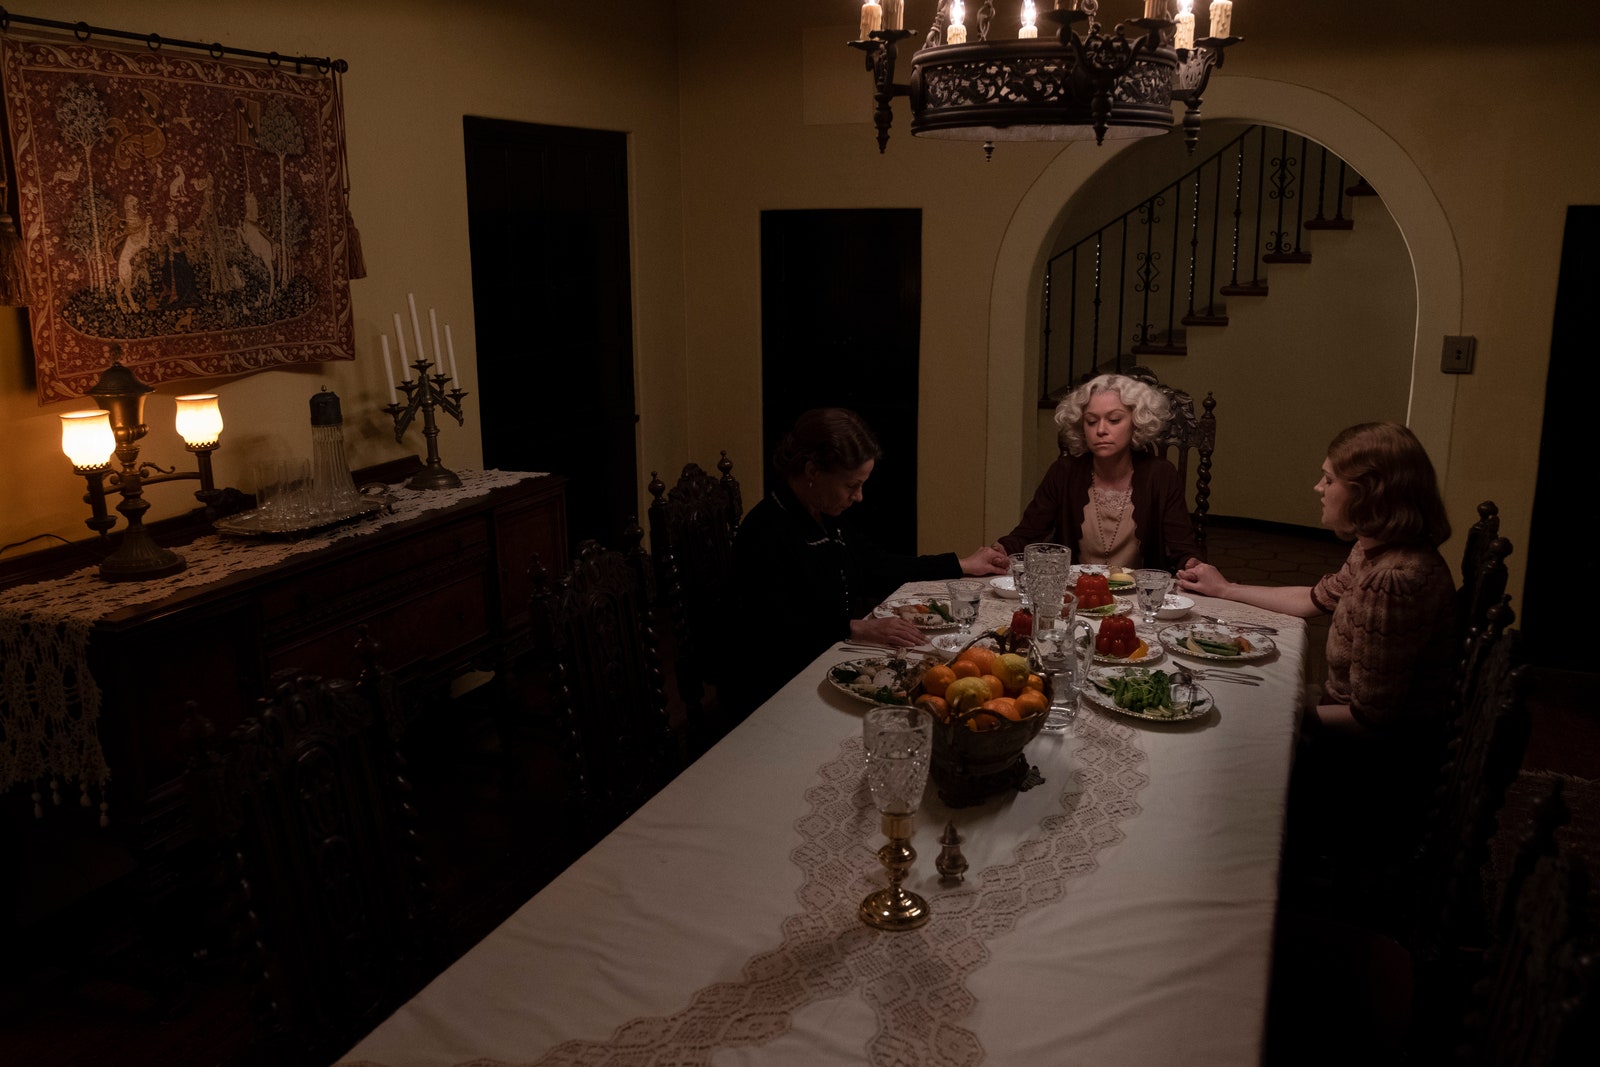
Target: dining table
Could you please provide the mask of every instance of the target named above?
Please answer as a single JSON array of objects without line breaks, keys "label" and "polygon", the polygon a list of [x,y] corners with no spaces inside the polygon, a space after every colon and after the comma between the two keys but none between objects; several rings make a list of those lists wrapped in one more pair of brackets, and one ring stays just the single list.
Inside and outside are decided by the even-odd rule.
[{"label": "dining table", "polygon": [[[1023,752],[1034,771],[1023,785],[968,807],[947,808],[930,782],[916,819],[913,864],[904,885],[928,900],[930,920],[911,931],[876,931],[858,918],[862,898],[885,885],[880,818],[863,779],[862,718],[871,705],[828,680],[835,665],[876,655],[842,643],[832,646],[679,776],[351,1049],[340,1064],[420,1067],[555,1064],[874,1065],[1245,1065],[1261,1060],[1287,787],[1303,690],[1304,620],[1196,595],[1193,611],[1276,628],[1271,651],[1244,664],[1256,685],[1215,677],[1236,667],[1163,653],[1161,663],[1210,668],[1211,711],[1187,722],[1146,722],[1083,701],[1069,730],[1041,732]],[[975,629],[1008,625],[1018,602],[985,591]],[[934,863],[952,831],[968,867],[959,879],[941,877]],[[885,600],[944,596],[943,583],[910,583]]]}]

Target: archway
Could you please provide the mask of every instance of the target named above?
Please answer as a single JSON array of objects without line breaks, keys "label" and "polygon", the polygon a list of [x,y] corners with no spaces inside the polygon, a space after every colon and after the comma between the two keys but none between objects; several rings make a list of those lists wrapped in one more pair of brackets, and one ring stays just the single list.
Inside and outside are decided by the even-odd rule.
[{"label": "archway", "polygon": [[[1417,306],[1407,421],[1428,449],[1447,492],[1449,450],[1456,382],[1436,367],[1438,338],[1460,332],[1461,272],[1458,248],[1441,206],[1402,146],[1364,117],[1328,95],[1300,86],[1262,79],[1224,77],[1213,82],[1205,100],[1206,117],[1263,123],[1310,136],[1352,163],[1380,191],[1406,242],[1416,280]],[[1058,217],[1075,190],[1122,145],[1071,144],[1049,165],[1019,203],[1000,245],[990,300],[989,405],[987,424],[985,525],[991,532],[1009,528],[1033,488],[1023,457],[1037,414],[1030,384],[1037,379],[1039,322],[1038,287]]]}]

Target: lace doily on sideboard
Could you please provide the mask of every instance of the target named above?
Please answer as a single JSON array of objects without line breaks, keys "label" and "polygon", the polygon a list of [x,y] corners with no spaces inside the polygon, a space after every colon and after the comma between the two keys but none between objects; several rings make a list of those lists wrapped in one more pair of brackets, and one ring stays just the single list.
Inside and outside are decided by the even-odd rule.
[{"label": "lace doily on sideboard", "polygon": [[[373,533],[540,475],[490,470],[458,472],[463,485],[454,489],[423,491],[395,487],[393,513],[293,541],[237,540],[210,533],[180,548],[188,567],[177,575],[147,582],[108,583],[90,566],[63,578],[0,591],[0,794],[19,782],[49,783],[58,801],[60,779],[79,783],[80,803],[89,804],[89,787],[103,787],[111,776],[99,744],[97,724],[101,697],[87,666],[88,645],[94,622],[124,608],[155,602],[242,572],[275,566],[290,558]],[[36,814],[43,806],[40,792],[34,792]]]},{"label": "lace doily on sideboard", "polygon": [[[819,770],[817,783],[805,793],[810,811],[795,824],[803,842],[790,854],[805,876],[797,895],[801,909],[784,919],[781,944],[748,960],[737,980],[709,985],[693,993],[686,1007],[672,1016],[632,1019],[604,1042],[568,1041],[548,1051],[536,1064],[627,1067],[707,1065],[717,1049],[762,1045],[789,1031],[794,1012],[808,1004],[849,993],[863,998],[875,1010],[876,1028],[865,1049],[867,1063],[888,1067],[909,1064],[955,1067],[979,1063],[985,1054],[976,1034],[962,1025],[975,1003],[966,980],[989,961],[988,941],[1011,931],[1023,914],[1055,903],[1098,866],[1100,852],[1123,838],[1123,824],[1140,812],[1135,795],[1149,782],[1144,754],[1133,728],[1081,714],[1070,774],[1066,774],[1055,806],[1015,848],[1010,859],[969,875],[966,882],[931,894],[931,921],[918,930],[887,935],[865,927],[856,914],[861,899],[884,880],[873,846],[880,842],[878,816],[864,782],[861,738],[845,740],[837,757]],[[473,1060],[469,1067],[509,1067],[501,1060]]]}]

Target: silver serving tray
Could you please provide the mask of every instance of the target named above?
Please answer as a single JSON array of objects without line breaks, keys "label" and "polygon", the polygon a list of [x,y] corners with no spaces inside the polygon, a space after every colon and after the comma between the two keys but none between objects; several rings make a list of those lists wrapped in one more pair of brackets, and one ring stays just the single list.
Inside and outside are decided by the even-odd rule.
[{"label": "silver serving tray", "polygon": [[359,505],[342,515],[320,517],[298,526],[286,527],[269,522],[259,509],[216,520],[212,524],[217,532],[229,536],[245,538],[299,538],[376,515],[386,510],[385,500],[364,497]]}]

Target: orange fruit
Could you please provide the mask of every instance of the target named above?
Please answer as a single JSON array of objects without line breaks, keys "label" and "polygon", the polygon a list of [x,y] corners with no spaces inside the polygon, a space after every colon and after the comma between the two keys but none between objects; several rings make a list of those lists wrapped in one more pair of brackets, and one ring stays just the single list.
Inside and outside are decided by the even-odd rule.
[{"label": "orange fruit", "polygon": [[1016,720],[1022,718],[1017,709],[1016,700],[1009,697],[1000,697],[986,702],[981,706],[985,709],[999,713],[1009,719]]},{"label": "orange fruit", "polygon": [[929,694],[923,694],[914,701],[915,706],[927,711],[942,722],[947,722],[949,718],[949,711],[947,703],[942,697]]},{"label": "orange fruit", "polygon": [[977,677],[983,673],[981,669],[975,662],[965,659],[959,659],[951,665],[951,669],[958,679],[971,678]]},{"label": "orange fruit", "polygon": [[987,673],[980,676],[980,679],[989,685],[991,690],[990,694],[991,698],[997,698],[1005,696],[1005,687],[1003,681],[995,675]]},{"label": "orange fruit", "polygon": [[1145,641],[1140,640],[1136,648],[1128,654],[1127,659],[1131,661],[1145,658],[1149,652],[1149,646]]},{"label": "orange fruit", "polygon": [[959,659],[964,659],[974,663],[980,668],[980,673],[985,674],[992,673],[992,667],[997,654],[993,649],[982,646],[973,646],[962,653]]},{"label": "orange fruit", "polygon": [[1027,688],[1013,700],[1018,718],[1028,718],[1035,715],[1048,712],[1049,702],[1042,690]]},{"label": "orange fruit", "polygon": [[1031,674],[1028,677],[1025,688],[1031,690],[1037,690],[1042,693],[1044,689],[1044,680],[1041,675]]},{"label": "orange fruit", "polygon": [[922,676],[921,683],[924,692],[928,694],[941,697],[948,688],[957,678],[955,671],[948,665],[938,664],[927,669]]}]

